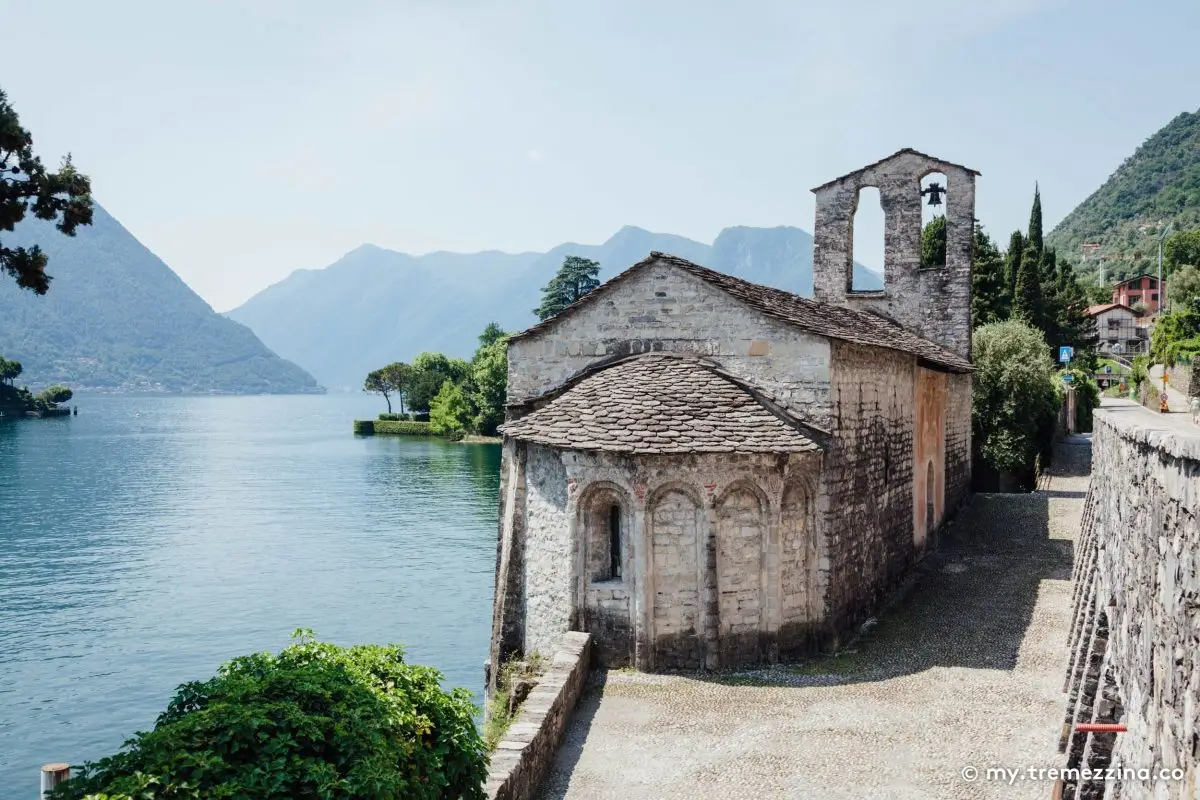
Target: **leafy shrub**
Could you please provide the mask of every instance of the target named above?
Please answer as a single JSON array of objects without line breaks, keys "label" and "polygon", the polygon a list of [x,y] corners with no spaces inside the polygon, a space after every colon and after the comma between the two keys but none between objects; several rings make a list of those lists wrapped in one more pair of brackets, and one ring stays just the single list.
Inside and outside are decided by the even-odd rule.
[{"label": "leafy shrub", "polygon": [[380,413],[378,417],[379,421],[409,421],[412,419],[412,415],[406,412],[407,413]]},{"label": "leafy shrub", "polygon": [[1131,362],[1132,373],[1131,375],[1132,383],[1135,388],[1140,387],[1141,384],[1148,379],[1149,375],[1148,370],[1149,361],[1147,356],[1143,355],[1138,355]]},{"label": "leafy shrub", "polygon": [[214,679],[182,685],[151,731],[136,734],[117,754],[85,766],[51,793],[52,800],[80,800],[99,792],[116,800],[167,798],[182,800],[320,798],[324,800],[476,800],[483,798],[488,759],[473,720],[475,710],[467,690],[442,691],[437,670],[405,663],[399,645],[342,647],[313,640],[311,632],[297,631],[294,643],[277,655],[263,653],[236,658],[221,667]]},{"label": "leafy shrub", "polygon": [[1092,412],[1100,403],[1100,390],[1092,374],[1080,368],[1071,368],[1062,374],[1071,374],[1073,379],[1071,384],[1075,390],[1075,430],[1082,433],[1090,432],[1092,428]]},{"label": "leafy shrub", "polygon": [[1047,452],[1052,442],[1062,398],[1052,362],[1041,332],[1017,319],[981,326],[973,334],[974,363],[972,425],[977,451],[986,464],[998,471],[1023,473],[1033,470],[1038,456]]},{"label": "leafy shrub", "polygon": [[412,420],[415,422],[419,422],[428,423],[430,420],[430,415],[428,411],[422,412],[412,412]]},{"label": "leafy shrub", "polygon": [[429,422],[397,421],[376,421],[373,426],[375,434],[421,436],[430,436],[432,433]]},{"label": "leafy shrub", "polygon": [[472,412],[462,387],[447,379],[431,402],[430,411],[430,429],[436,434],[461,438],[471,421]]}]

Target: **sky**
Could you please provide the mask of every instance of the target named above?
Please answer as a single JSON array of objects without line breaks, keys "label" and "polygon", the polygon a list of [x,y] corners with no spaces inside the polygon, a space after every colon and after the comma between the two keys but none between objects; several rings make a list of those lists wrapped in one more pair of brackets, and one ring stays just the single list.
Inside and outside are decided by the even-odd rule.
[{"label": "sky", "polygon": [[[48,164],[70,151],[101,204],[218,311],[229,310],[299,268],[322,268],[365,242],[406,252],[541,251],[565,241],[600,243],[626,224],[711,242],[723,227],[794,225],[811,231],[814,211],[810,188],[908,146],[979,170],[976,214],[999,242],[1027,222],[1035,181],[1040,184],[1048,229],[1090,194],[1139,144],[1178,114],[1200,108],[1199,2],[1171,0],[1134,4],[1124,0],[744,0],[608,0],[586,3],[557,0],[340,0],[210,0],[186,3],[157,0],[0,0],[7,35],[0,53],[0,84]],[[862,252],[860,261],[877,264],[878,253]]]}]

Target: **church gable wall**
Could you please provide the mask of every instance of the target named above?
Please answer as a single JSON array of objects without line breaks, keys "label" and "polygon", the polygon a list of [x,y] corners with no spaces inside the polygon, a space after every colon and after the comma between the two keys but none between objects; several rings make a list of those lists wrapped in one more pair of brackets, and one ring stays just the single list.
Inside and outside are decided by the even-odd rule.
[{"label": "church gable wall", "polygon": [[618,356],[655,351],[687,353],[711,357],[727,371],[758,386],[805,414],[818,427],[828,423],[829,341],[751,310],[717,289],[665,263],[658,263],[606,290],[604,294],[541,333],[510,343],[508,354],[509,366],[508,390],[510,402],[521,401],[554,388],[593,363]]}]

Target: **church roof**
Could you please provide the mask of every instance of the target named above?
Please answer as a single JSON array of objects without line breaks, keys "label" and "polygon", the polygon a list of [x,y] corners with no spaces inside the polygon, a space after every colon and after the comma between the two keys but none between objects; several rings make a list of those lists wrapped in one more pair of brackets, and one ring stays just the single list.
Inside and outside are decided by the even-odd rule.
[{"label": "church roof", "polygon": [[715,363],[695,356],[656,353],[628,357],[586,374],[557,391],[545,405],[499,428],[505,436],[560,448],[634,454],[727,453],[769,453],[818,451],[822,448],[806,434],[805,424],[752,386],[721,370]]},{"label": "church roof", "polygon": [[667,263],[688,273],[766,315],[815,334],[852,343],[889,349],[910,354],[935,367],[952,372],[968,372],[972,369],[969,360],[919,336],[876,314],[821,302],[785,291],[753,283],[702,267],[684,259],[654,251],[649,257],[606,282],[558,314],[510,338],[519,339],[540,333],[589,304],[612,287],[656,263]]}]

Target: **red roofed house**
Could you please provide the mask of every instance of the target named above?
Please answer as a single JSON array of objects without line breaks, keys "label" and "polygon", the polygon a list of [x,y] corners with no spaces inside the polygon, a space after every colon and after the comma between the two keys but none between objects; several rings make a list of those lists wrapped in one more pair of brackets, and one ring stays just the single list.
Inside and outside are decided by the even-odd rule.
[{"label": "red roofed house", "polygon": [[1143,274],[1126,280],[1113,286],[1112,304],[1128,306],[1140,305],[1145,309],[1144,313],[1148,315],[1156,314],[1160,305],[1158,281],[1155,277]]}]

